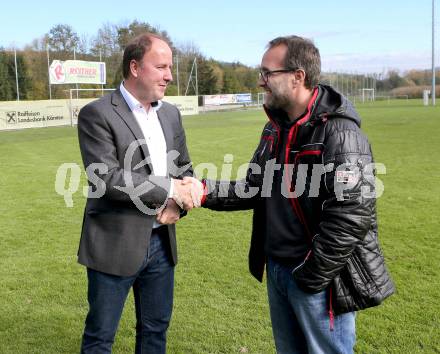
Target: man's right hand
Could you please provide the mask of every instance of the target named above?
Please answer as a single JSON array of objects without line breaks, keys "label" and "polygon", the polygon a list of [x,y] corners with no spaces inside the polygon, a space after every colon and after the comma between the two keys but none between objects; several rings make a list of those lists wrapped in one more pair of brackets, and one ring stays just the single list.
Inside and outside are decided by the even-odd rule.
[{"label": "man's right hand", "polygon": [[177,179],[173,179],[173,195],[172,197],[174,200],[182,209],[189,210],[195,207],[200,207],[203,194],[203,184],[195,178],[185,177],[184,181]]},{"label": "man's right hand", "polygon": [[191,184],[192,186],[191,192],[193,201],[194,207],[200,207],[203,196],[205,192],[203,183],[194,177],[187,176],[183,178],[183,183],[186,184]]}]

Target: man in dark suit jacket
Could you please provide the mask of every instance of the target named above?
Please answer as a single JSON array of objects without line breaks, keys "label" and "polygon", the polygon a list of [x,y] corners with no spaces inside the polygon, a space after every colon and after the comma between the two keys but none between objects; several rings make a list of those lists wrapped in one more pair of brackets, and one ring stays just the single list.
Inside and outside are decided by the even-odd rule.
[{"label": "man in dark suit jacket", "polygon": [[110,353],[120,318],[128,292],[133,287],[136,311],[136,353],[166,353],[166,332],[171,317],[173,298],[174,270],[177,260],[175,224],[183,212],[182,208],[189,209],[195,205],[191,197],[191,185],[181,183],[182,177],[193,175],[180,114],[176,107],[162,101],[167,85],[171,80],[172,54],[170,47],[163,38],[152,34],[144,34],[135,38],[124,50],[123,67],[124,81],[115,92],[85,106],[79,113],[78,126],[79,141],[82,157],[90,181],[89,194],[85,210],[80,244],[77,261],[87,267],[89,312],[86,319],[81,353]]}]

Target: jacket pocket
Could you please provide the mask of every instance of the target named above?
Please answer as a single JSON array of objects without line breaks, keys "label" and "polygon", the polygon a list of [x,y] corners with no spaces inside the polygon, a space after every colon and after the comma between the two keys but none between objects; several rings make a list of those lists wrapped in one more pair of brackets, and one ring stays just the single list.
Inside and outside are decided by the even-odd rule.
[{"label": "jacket pocket", "polygon": [[289,162],[292,162],[296,165],[301,164],[318,164],[323,163],[322,157],[325,145],[321,143],[314,144],[310,144],[302,145],[298,151],[290,151],[291,156],[289,158]]},{"label": "jacket pocket", "polygon": [[348,260],[347,264],[349,272],[351,275],[351,280],[355,289],[359,293],[364,296],[368,296],[372,294],[377,292],[377,288],[371,278],[365,270],[362,263],[358,257],[355,252],[354,252]]}]

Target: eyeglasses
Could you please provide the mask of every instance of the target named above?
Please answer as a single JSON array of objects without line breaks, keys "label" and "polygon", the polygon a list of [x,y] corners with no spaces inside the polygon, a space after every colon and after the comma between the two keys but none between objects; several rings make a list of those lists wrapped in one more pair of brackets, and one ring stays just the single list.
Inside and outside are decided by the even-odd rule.
[{"label": "eyeglasses", "polygon": [[266,84],[270,76],[276,73],[285,73],[294,72],[300,69],[301,68],[294,68],[290,69],[286,69],[268,70],[264,70],[260,69],[259,74],[259,76]]}]

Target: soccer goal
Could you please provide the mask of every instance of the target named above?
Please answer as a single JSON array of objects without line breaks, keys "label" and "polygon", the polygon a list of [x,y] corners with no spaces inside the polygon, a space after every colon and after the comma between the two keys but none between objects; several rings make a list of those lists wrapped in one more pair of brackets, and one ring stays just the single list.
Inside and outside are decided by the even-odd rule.
[{"label": "soccer goal", "polygon": [[362,102],[364,103],[367,101],[375,101],[375,89],[373,88],[362,88],[361,90],[360,88]]},{"label": "soccer goal", "polygon": [[387,103],[390,103],[391,97],[392,96],[382,95],[375,95],[375,101],[387,101]]},{"label": "soccer goal", "polygon": [[[71,119],[71,126],[77,125],[78,116],[80,109],[87,104],[92,101],[104,95],[104,94],[115,90],[116,89],[104,89],[70,89],[69,100],[69,107]],[[80,98],[80,93],[87,93],[88,98]]]},{"label": "soccer goal", "polygon": [[409,95],[394,95],[393,98],[396,99],[404,100],[408,101],[409,99]]},{"label": "soccer goal", "polygon": [[265,93],[263,92],[258,92],[257,99],[257,104],[258,106],[262,106],[264,103]]}]

